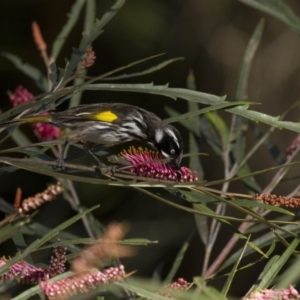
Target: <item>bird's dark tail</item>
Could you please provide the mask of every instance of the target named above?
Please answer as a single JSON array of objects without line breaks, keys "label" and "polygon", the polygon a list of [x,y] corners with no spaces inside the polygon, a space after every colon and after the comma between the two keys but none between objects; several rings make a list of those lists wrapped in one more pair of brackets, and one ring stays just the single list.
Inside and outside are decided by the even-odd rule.
[{"label": "bird's dark tail", "polygon": [[26,123],[32,123],[39,122],[46,123],[50,123],[52,119],[52,116],[50,115],[46,115],[42,116],[30,116],[5,122],[0,122],[0,128],[8,128],[13,126],[17,126]]}]

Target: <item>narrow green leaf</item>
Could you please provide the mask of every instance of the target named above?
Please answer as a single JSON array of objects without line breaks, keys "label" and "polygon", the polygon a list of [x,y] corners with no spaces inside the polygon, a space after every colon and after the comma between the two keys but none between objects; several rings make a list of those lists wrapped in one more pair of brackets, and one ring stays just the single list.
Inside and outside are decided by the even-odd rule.
[{"label": "narrow green leaf", "polygon": [[300,33],[300,21],[298,17],[293,11],[287,4],[280,0],[241,0],[239,1],[243,3],[250,6],[267,13],[271,15],[280,20],[292,29],[299,35]]},{"label": "narrow green leaf", "polygon": [[279,275],[276,279],[276,288],[280,289],[281,288],[286,288],[291,285],[295,285],[299,282],[300,272],[299,274],[300,262],[300,258],[298,257],[297,259],[293,261],[293,263],[289,265],[288,269],[285,270],[283,274]]},{"label": "narrow green leaf", "polygon": [[15,66],[17,68],[25,74],[32,79],[33,79],[36,84],[42,91],[47,92],[48,90],[48,85],[46,77],[36,68],[27,63],[23,63],[21,59],[18,56],[8,53],[3,52],[2,55],[12,62]]},{"label": "narrow green leaf", "polygon": [[[269,259],[270,255],[274,252],[276,244],[276,243],[277,242],[273,241],[270,246],[268,251],[266,252],[266,256],[263,256],[258,259],[259,260],[253,261],[250,263],[239,268],[239,270],[243,270],[253,266],[258,263],[264,260]],[[244,257],[246,256],[245,254]],[[219,273],[219,270],[218,271]]]},{"label": "narrow green leaf", "polygon": [[56,64],[54,63],[55,62],[51,63],[49,67],[50,71],[48,76],[51,83],[51,86],[49,90],[53,90],[57,87],[58,83],[58,79],[57,70]]},{"label": "narrow green leaf", "polygon": [[0,228],[0,244],[8,239],[9,239],[18,231],[20,226],[24,224],[24,221],[22,220],[20,221],[14,222],[13,224],[11,223],[5,225]]},{"label": "narrow green leaf", "polygon": [[209,120],[206,116],[203,116],[201,119],[201,135],[204,137],[202,137],[213,150],[217,155],[221,156],[222,154],[222,147],[221,140],[217,133],[215,129]]},{"label": "narrow green leaf", "polygon": [[236,199],[232,201],[241,206],[248,207],[257,207],[262,208],[264,209],[278,212],[292,216],[294,216],[294,213],[280,207],[263,203],[255,200],[240,199]]},{"label": "narrow green leaf", "polygon": [[[94,241],[93,239],[89,238],[79,238],[77,239],[71,239],[65,240],[65,239],[58,242],[52,243],[50,244],[39,248],[38,250],[42,250],[52,248],[59,246],[63,246],[78,245],[89,245],[93,243]],[[78,248],[77,250],[79,250]]]},{"label": "narrow green leaf", "polygon": [[[14,129],[10,136],[11,136],[12,140],[19,146],[26,146],[33,143],[26,137],[26,136],[19,128],[15,128],[17,129]],[[33,150],[35,150],[34,148]]]},{"label": "narrow green leaf", "polygon": [[[244,55],[242,63],[239,74],[238,84],[236,89],[235,100],[244,100],[248,99],[248,83],[253,60],[261,39],[263,31],[265,21],[261,20],[256,27],[249,41],[246,49]],[[250,173],[250,168],[246,161],[244,163],[246,144],[245,131],[249,128],[247,119],[233,114],[231,128],[229,136],[229,141],[232,148],[232,152],[236,163],[239,165],[243,161],[243,165],[237,168],[238,172],[237,171],[238,176],[245,174]],[[261,191],[260,187],[253,176],[251,176],[242,180],[248,188],[257,192]],[[230,142],[234,140],[234,143]]]},{"label": "narrow green leaf", "polygon": [[[220,97],[213,95],[203,93],[180,88],[169,88],[167,85],[163,86],[155,86],[152,84],[88,84],[84,86],[83,85],[83,89],[90,90],[97,90],[120,91],[134,92],[155,94],[164,96],[169,97],[176,100],[176,99],[181,98],[186,100],[204,104],[209,105],[219,104],[220,102],[224,101],[225,97]],[[281,121],[279,117],[275,117],[262,113],[255,111],[249,110],[247,105],[242,106],[238,106],[233,108],[225,109],[228,112],[242,116],[256,122],[261,122],[275,127],[281,129],[286,129],[300,133],[300,123],[285,121]]]},{"label": "narrow green leaf", "polygon": [[182,262],[186,252],[190,244],[192,238],[194,234],[194,230],[192,233],[190,233],[186,240],[181,247],[173,263],[172,267],[163,283],[164,286],[171,283],[173,281],[176,274]]},{"label": "narrow green leaf", "polygon": [[127,74],[123,74],[116,76],[107,77],[100,79],[103,81],[113,81],[125,79],[142,76],[156,72],[177,61],[183,60],[183,58],[179,57],[180,58],[176,58],[168,60],[158,64],[158,65],[151,67],[150,68],[140,72],[133,73]]},{"label": "narrow green leaf", "polygon": [[84,22],[84,32],[89,33],[92,29],[93,24],[94,24],[96,17],[96,11],[97,9],[95,0],[87,0],[86,3],[85,13]]},{"label": "narrow green leaf", "polygon": [[149,244],[155,244],[159,242],[157,241],[152,241],[147,239],[139,238],[132,238],[130,239],[125,239],[121,241],[119,241],[116,243],[123,245],[141,246],[145,246]]},{"label": "narrow green leaf", "polygon": [[0,267],[0,275],[4,274],[12,265],[16,263],[20,260],[23,259],[35,249],[39,244],[40,240],[36,240],[28,246],[24,251],[23,253],[19,253],[14,257],[11,259],[4,265]]},{"label": "narrow green leaf", "polygon": [[[251,174],[251,170],[248,164],[245,163],[244,165],[239,168],[236,174],[236,176],[241,178],[242,182],[245,184],[248,189],[257,193],[261,193],[262,189],[256,180],[254,176],[249,176],[243,177],[246,175],[247,175]],[[238,149],[238,147],[235,147],[235,149]],[[242,160],[242,159],[238,161],[241,162]],[[235,154],[237,154],[236,151]]]},{"label": "narrow green leaf", "polygon": [[[254,244],[261,249],[265,247],[267,247],[273,242],[276,240],[274,235],[272,231],[262,235],[258,238],[254,240],[253,241],[253,245]],[[230,256],[219,269],[218,272],[222,271],[223,270],[235,262],[238,258],[241,250],[238,250]],[[300,230],[300,225],[285,225],[287,226],[282,226],[286,229],[296,233]],[[250,248],[247,248],[245,252],[244,257],[254,253],[254,249]],[[290,235],[286,233],[283,233],[282,236],[286,238],[290,237]],[[269,255],[267,251],[266,256],[270,256]]]},{"label": "narrow green leaf", "polygon": [[[235,101],[237,102],[214,104],[216,105],[209,106],[201,109],[189,111],[189,112],[182,114],[178,114],[178,116],[172,117],[165,119],[165,122],[170,123],[176,122],[182,119],[189,118],[190,118],[216,110],[228,108],[233,106],[240,105],[250,104],[250,102],[239,101]],[[167,107],[166,110],[168,111],[172,110],[171,109]],[[200,128],[197,129],[200,130]]]},{"label": "narrow green leaf", "polygon": [[74,50],[71,56],[70,62],[66,68],[65,75],[64,79],[68,79],[72,73],[78,65],[83,55],[85,54],[87,47],[91,45],[92,43],[102,32],[103,27],[111,20],[123,5],[125,2],[125,0],[117,0],[115,3],[108,12],[104,14],[101,20],[97,20],[95,24],[89,33],[84,32],[83,37],[80,43],[79,48]]},{"label": "narrow green leaf", "polygon": [[250,239],[250,236],[249,236],[244,246],[238,259],[234,265],[223,287],[222,291],[222,295],[227,296],[229,289],[232,283],[234,277],[238,269],[238,267],[240,263]]},{"label": "narrow green leaf", "polygon": [[284,252],[276,261],[276,262],[272,264],[268,270],[266,271],[258,284],[255,288],[255,290],[260,290],[268,288],[272,283],[281,269],[283,268],[287,261],[294,252],[296,249],[300,241],[299,238],[295,238],[289,246]]},{"label": "narrow green leaf", "polygon": [[[280,257],[279,255],[274,255],[267,263],[264,268],[263,270],[259,276],[258,280],[261,280],[268,271],[272,266],[273,264],[277,263]],[[247,296],[254,291],[254,290],[256,286],[257,285],[253,285],[251,289],[248,292],[246,296]]]},{"label": "narrow green leaf", "polygon": [[[25,240],[21,231],[19,230],[12,235],[12,239],[18,252],[20,252],[24,251],[27,247]],[[26,257],[26,261],[32,264],[33,264],[33,261],[30,255],[30,254]]]},{"label": "narrow green leaf", "polygon": [[265,20],[261,19],[255,29],[248,43],[246,50],[245,50],[243,59],[239,75],[235,98],[238,100],[244,100],[248,99],[248,84],[250,72],[251,69],[254,56],[260,43],[264,27],[264,21]]},{"label": "narrow green leaf", "polygon": [[88,84],[84,86],[84,89],[89,90],[102,90],[121,91],[134,92],[154,94],[166,96],[171,98],[175,100],[179,98],[185,99],[191,101],[204,104],[209,105],[219,104],[225,100],[225,97],[219,97],[214,95],[198,92],[180,88],[169,88],[168,85],[155,86],[152,84]]},{"label": "narrow green leaf", "polygon": [[39,248],[40,247],[49,240],[55,236],[61,231],[70,226],[74,223],[80,219],[86,214],[92,211],[100,206],[101,205],[97,205],[80,213],[69,219],[53,229],[46,234],[40,239],[35,240],[35,241],[26,248],[22,253],[18,254],[6,263],[4,266],[0,267],[0,274],[2,274],[8,270],[13,264],[24,258],[33,251]]},{"label": "narrow green leaf", "polygon": [[256,111],[248,110],[248,107],[243,107],[239,106],[239,107],[232,108],[227,110],[226,111],[242,116],[256,122],[261,122],[275,127],[279,129],[286,129],[300,133],[300,123],[298,122],[282,121],[278,118],[280,117],[275,117],[268,115]]},{"label": "narrow green leaf", "polygon": [[220,292],[215,289],[211,287],[208,287],[207,284],[206,280],[200,277],[194,277],[193,280],[195,284],[198,288],[195,292],[191,300],[196,300],[200,299],[207,300],[219,300],[226,299]]},{"label": "narrow green leaf", "polygon": [[127,283],[123,281],[124,282],[115,282],[114,284],[118,286],[126,289],[133,292],[139,296],[147,299],[158,300],[165,300],[170,299],[165,297],[164,297],[152,292],[148,291],[147,290],[136,285],[132,285]]},{"label": "narrow green leaf", "polygon": [[[84,22],[84,31],[87,35],[88,34],[90,33],[92,29],[96,19],[96,5],[95,0],[87,0],[86,3],[85,15]],[[79,92],[74,93],[71,98],[69,103],[69,107],[75,107],[79,105],[80,104],[82,95],[82,91],[77,91]],[[84,82],[84,78],[83,78],[86,74],[87,70],[81,70],[81,76],[76,78],[74,82],[74,86],[80,85]],[[77,71],[79,71],[81,67],[80,63],[77,67]]]},{"label": "narrow green leaf", "polygon": [[84,0],[76,0],[71,9],[67,23],[64,25],[61,31],[55,40],[52,47],[51,56],[51,60],[56,61],[57,58],[69,34],[76,23],[80,15],[80,13],[86,1]]},{"label": "narrow green leaf", "polygon": [[215,130],[219,132],[219,135],[222,142],[223,148],[223,149],[227,149],[227,147],[229,147],[228,143],[229,131],[226,123],[217,113],[209,112],[205,115],[215,128]]}]

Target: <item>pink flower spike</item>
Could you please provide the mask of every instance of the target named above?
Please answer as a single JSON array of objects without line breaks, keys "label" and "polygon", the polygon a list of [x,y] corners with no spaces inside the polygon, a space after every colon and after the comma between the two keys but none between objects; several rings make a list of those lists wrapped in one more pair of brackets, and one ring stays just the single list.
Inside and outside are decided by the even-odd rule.
[{"label": "pink flower spike", "polygon": [[[32,127],[34,128],[34,132],[37,137],[41,140],[53,140],[58,138],[62,136],[62,131],[61,129],[50,124],[43,123],[37,122],[39,123],[32,123]],[[14,93],[9,93],[9,97],[14,107],[21,105],[23,103],[30,101],[34,96],[26,89],[22,86],[20,85],[15,89]],[[46,112],[45,112],[40,115],[47,115],[50,113]],[[31,101],[34,102],[34,100]]]},{"label": "pink flower spike", "polygon": [[58,138],[61,137],[62,133],[62,131],[61,129],[50,124],[48,124],[37,122],[39,123],[33,123],[32,126],[33,126],[35,135],[41,140],[53,140]]},{"label": "pink flower spike", "polygon": [[[127,151],[123,150],[119,155],[120,158],[127,161],[133,165],[128,170],[132,173],[138,174],[139,176],[149,178],[154,178],[169,181],[189,182],[193,182],[198,180],[196,172],[193,171],[186,167],[183,167],[179,170],[174,169],[172,166],[164,162],[162,155],[158,152],[140,148],[130,147]],[[118,163],[122,164],[122,160],[121,160],[116,157]]]},{"label": "pink flower spike", "polygon": [[26,89],[22,86],[20,85],[15,89],[14,93],[8,92],[9,96],[11,102],[14,107],[21,105],[23,103],[27,102],[33,98],[33,94],[31,93]]},{"label": "pink flower spike", "polygon": [[116,267],[111,267],[102,271],[93,270],[86,272],[77,274],[71,277],[53,282],[41,282],[40,286],[48,300],[61,300],[68,299],[72,296],[82,294],[88,292],[92,289],[95,289],[110,283],[121,280],[125,277],[125,273],[123,265]]},{"label": "pink flower spike", "polygon": [[[60,246],[54,247],[53,254],[54,254],[51,258],[51,263],[49,267],[43,268],[39,268],[34,266],[30,264],[24,260],[22,260],[14,264],[9,268],[7,272],[6,272],[0,276],[0,280],[3,281],[11,279],[14,279],[18,281],[22,284],[35,284],[39,283],[64,272],[66,268],[65,266],[66,262],[66,248]],[[4,266],[9,260],[4,258],[0,258],[0,267]]]}]

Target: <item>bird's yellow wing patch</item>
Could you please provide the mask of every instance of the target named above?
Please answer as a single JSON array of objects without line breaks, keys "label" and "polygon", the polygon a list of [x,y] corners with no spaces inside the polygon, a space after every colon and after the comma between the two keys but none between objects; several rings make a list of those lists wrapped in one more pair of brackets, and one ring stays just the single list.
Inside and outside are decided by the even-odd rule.
[{"label": "bird's yellow wing patch", "polygon": [[96,114],[93,115],[93,116],[96,120],[106,122],[112,122],[118,118],[118,116],[110,111],[106,111]]},{"label": "bird's yellow wing patch", "polygon": [[76,114],[76,116],[85,119],[95,120],[97,121],[108,122],[108,123],[112,122],[117,119],[118,119],[118,116],[111,111],[102,111],[104,112],[96,113],[84,112]]}]

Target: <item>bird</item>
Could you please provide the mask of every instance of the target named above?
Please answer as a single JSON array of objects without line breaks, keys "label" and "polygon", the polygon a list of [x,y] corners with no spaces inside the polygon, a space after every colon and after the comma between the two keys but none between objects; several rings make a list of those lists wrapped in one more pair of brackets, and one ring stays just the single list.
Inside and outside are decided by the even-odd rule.
[{"label": "bird", "polygon": [[68,129],[63,146],[58,158],[56,167],[64,168],[64,157],[66,148],[70,141],[75,142],[82,141],[84,150],[89,154],[98,162],[100,166],[105,166],[96,156],[92,151],[92,147],[96,144],[99,144],[111,146],[135,140],[145,141],[162,154],[162,155],[175,170],[180,170],[180,166],[183,150],[183,145],[182,138],[178,130],[173,126],[165,122],[154,113],[133,105],[122,103],[96,103],[81,105],[59,112],[51,112],[47,115],[31,115],[10,121],[0,123],[0,127],[8,127],[25,123],[41,122],[53,125],[63,129]]}]

